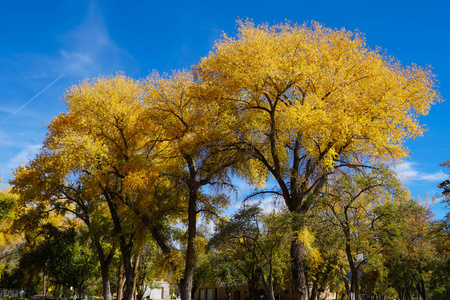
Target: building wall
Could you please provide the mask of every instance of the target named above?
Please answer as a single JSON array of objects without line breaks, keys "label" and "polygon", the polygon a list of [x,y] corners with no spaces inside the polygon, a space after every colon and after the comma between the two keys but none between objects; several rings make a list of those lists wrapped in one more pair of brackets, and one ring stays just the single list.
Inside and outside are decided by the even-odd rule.
[{"label": "building wall", "polygon": [[[196,296],[195,300],[228,300],[228,296],[226,292],[224,287],[218,287],[215,286],[211,287],[202,287],[196,290]],[[249,289],[247,285],[242,285],[237,287],[231,291],[231,300],[249,300]],[[283,287],[275,290],[275,296],[277,300],[292,300],[292,292],[290,287]],[[259,285],[258,289],[261,293],[265,293],[263,285]],[[263,296],[260,300],[268,300],[267,296]]]},{"label": "building wall", "polygon": [[[224,287],[208,286],[210,287],[204,286],[196,290],[196,296],[194,300],[228,300],[228,296]],[[293,300],[292,287],[290,283],[286,283],[284,287],[280,287],[274,291],[275,297],[276,300]],[[231,291],[231,300],[249,300],[249,290],[248,285],[241,285]],[[268,296],[265,292],[264,285],[258,285],[258,294],[260,300],[267,300]],[[328,290],[321,294],[322,299],[335,299],[335,294],[330,292]]]},{"label": "building wall", "polygon": [[170,287],[169,283],[165,282],[159,282],[155,284],[157,285],[157,287],[152,289],[151,290],[148,286],[144,294],[144,299],[152,299],[159,300],[166,299],[170,299]]}]

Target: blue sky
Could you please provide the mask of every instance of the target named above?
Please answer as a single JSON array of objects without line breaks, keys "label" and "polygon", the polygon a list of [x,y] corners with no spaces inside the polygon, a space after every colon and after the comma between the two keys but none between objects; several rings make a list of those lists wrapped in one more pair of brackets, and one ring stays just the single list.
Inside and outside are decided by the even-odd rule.
[{"label": "blue sky", "polygon": [[[295,23],[302,23],[313,20],[332,28],[343,28],[365,32],[368,46],[372,48],[379,46],[406,65],[413,63],[423,66],[431,65],[439,81],[442,97],[448,100],[450,92],[450,20],[448,16],[450,2],[445,0],[411,1],[302,1],[265,1],[126,1],[91,1],[75,0],[43,1],[3,1],[0,13],[0,132],[0,176],[6,181],[11,178],[11,170],[35,155],[45,137],[45,127],[53,117],[66,110],[61,98],[66,89],[84,79],[123,71],[126,75],[136,78],[146,77],[154,70],[166,72],[191,66],[207,55],[222,32],[235,34],[237,18],[251,18],[257,23],[267,22],[271,24],[289,20]],[[450,103],[444,102],[432,107],[429,115],[419,119],[429,130],[423,136],[405,143],[410,150],[410,158],[397,165],[397,169],[414,196],[431,197],[439,192],[436,185],[447,177],[445,170],[437,165],[450,157],[450,139],[448,115],[450,111]],[[441,205],[435,205],[434,210],[438,218],[445,214]]]}]

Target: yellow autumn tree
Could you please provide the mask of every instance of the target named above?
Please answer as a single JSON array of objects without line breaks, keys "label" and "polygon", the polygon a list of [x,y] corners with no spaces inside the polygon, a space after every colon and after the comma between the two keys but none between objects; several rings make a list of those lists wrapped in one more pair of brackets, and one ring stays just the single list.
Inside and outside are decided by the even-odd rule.
[{"label": "yellow autumn tree", "polygon": [[83,187],[91,191],[107,204],[115,235],[118,240],[124,266],[126,279],[126,299],[133,299],[135,278],[132,273],[138,262],[139,241],[149,232],[143,230],[143,224],[129,211],[132,206],[146,213],[152,205],[148,200],[144,204],[142,200],[150,194],[145,191],[152,186],[156,176],[154,172],[152,154],[155,149],[155,137],[159,132],[148,120],[142,112],[142,90],[139,82],[120,74],[109,77],[101,77],[91,81],[86,81],[70,88],[65,97],[68,108],[67,113],[56,118],[49,127],[51,135],[48,140],[51,144],[52,149],[62,152],[61,156],[67,160],[64,164],[73,166],[80,171],[77,175],[85,179]]},{"label": "yellow autumn tree", "polygon": [[[400,159],[408,155],[403,143],[407,138],[421,135],[424,129],[418,122],[418,116],[426,114],[432,104],[440,100],[433,74],[428,70],[415,65],[403,67],[397,60],[380,53],[379,49],[372,50],[367,47],[363,35],[345,30],[333,30],[316,23],[309,25],[297,25],[288,23],[271,26],[264,24],[256,26],[250,21],[239,21],[237,37],[223,36],[216,44],[214,50],[194,68],[199,81],[210,87],[218,103],[230,109],[236,117],[236,139],[246,145],[246,152],[252,155],[253,161],[241,173],[255,182],[262,181],[269,175],[277,181],[277,188],[274,192],[284,198],[287,207],[298,219],[293,231],[300,231],[303,225],[302,217],[309,211],[318,195],[326,184],[328,176],[338,169],[351,168],[356,169],[378,160]],[[294,236],[291,251],[293,280],[296,299],[303,299],[306,295],[306,285],[302,261],[306,246]]]},{"label": "yellow autumn tree", "polygon": [[23,237],[19,234],[12,231],[12,226],[14,221],[17,217],[18,212],[17,205],[17,196],[11,193],[7,190],[0,190],[0,274],[2,273],[7,261],[10,256],[16,252],[18,248],[23,242]]},{"label": "yellow autumn tree", "polygon": [[112,224],[107,205],[101,198],[97,191],[87,188],[90,184],[87,184],[88,176],[79,176],[83,169],[74,167],[74,164],[68,165],[63,162],[67,161],[66,152],[61,155],[58,149],[52,149],[50,141],[46,141],[45,145],[36,157],[27,164],[17,168],[14,172],[14,179],[10,181],[13,191],[19,196],[20,202],[26,209],[22,215],[29,221],[25,222],[21,221],[20,229],[28,234],[34,231],[36,227],[32,220],[46,219],[46,211],[53,211],[62,216],[67,215],[75,217],[88,228],[89,236],[96,251],[101,268],[103,291],[104,300],[111,300],[109,270],[117,247],[117,243],[111,233]]},{"label": "yellow autumn tree", "polygon": [[[70,88],[64,96],[68,111],[54,118],[48,127],[49,132],[40,152],[34,160],[15,171],[15,179],[11,183],[24,198],[39,205],[50,203],[54,208],[71,212],[93,225],[90,229],[97,233],[108,234],[113,234],[118,243],[124,263],[127,288],[127,299],[132,299],[134,286],[133,268],[138,262],[138,249],[148,233],[143,226],[140,218],[135,218],[135,210],[145,214],[157,205],[152,200],[150,189],[154,186],[158,175],[155,171],[157,163],[153,155],[156,149],[158,130],[142,112],[142,88],[138,82],[121,74],[109,77],[101,77],[91,81],[87,80]],[[114,249],[110,248],[98,252],[99,257],[104,255],[104,262],[109,265]],[[102,276],[105,281],[109,275],[108,266],[102,269]],[[110,298],[109,283],[104,288],[105,298]]]},{"label": "yellow autumn tree", "polygon": [[[146,92],[144,102],[150,119],[161,128],[160,138],[164,143],[164,152],[160,153],[159,158],[165,167],[160,176],[173,183],[174,189],[180,189],[180,205],[187,207],[187,213],[182,221],[187,227],[187,238],[184,265],[184,273],[180,281],[180,288],[182,299],[190,300],[192,294],[194,269],[196,262],[196,249],[198,249],[200,239],[197,235],[197,219],[200,214],[207,217],[218,214],[224,206],[228,205],[228,197],[221,193],[213,194],[204,192],[204,186],[221,187],[231,185],[228,175],[229,169],[239,160],[239,151],[229,143],[233,140],[234,133],[229,127],[232,117],[223,114],[220,106],[208,96],[209,91],[195,81],[190,71],[177,71],[170,76],[166,75],[162,76],[155,74],[147,79],[144,85]],[[173,250],[166,246],[164,240],[156,239],[161,247],[169,256]]]}]

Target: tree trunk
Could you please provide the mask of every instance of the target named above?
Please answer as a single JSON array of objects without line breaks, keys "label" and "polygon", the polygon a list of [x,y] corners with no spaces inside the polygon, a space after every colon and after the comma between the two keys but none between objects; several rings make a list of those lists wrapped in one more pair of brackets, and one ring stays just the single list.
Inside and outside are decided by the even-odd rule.
[{"label": "tree trunk", "polygon": [[47,294],[46,291],[46,284],[45,275],[45,271],[44,271],[43,275],[42,279],[43,277],[43,295],[45,299]]},{"label": "tree trunk", "polygon": [[[343,279],[344,280],[344,284],[347,297],[348,297],[349,294],[350,296],[350,287],[348,282],[345,276]],[[344,299],[344,295],[343,294],[342,299]]]},{"label": "tree trunk", "polygon": [[183,281],[181,294],[182,300],[191,300],[192,291],[193,285],[193,278],[195,263],[195,242],[196,234],[197,200],[197,188],[190,187],[189,199],[188,212],[188,241],[186,253],[185,271]]},{"label": "tree trunk", "polygon": [[124,268],[123,263],[122,263],[119,268],[118,280],[117,289],[117,300],[122,300],[123,294],[123,290],[125,282],[124,271],[125,273]]},{"label": "tree trunk", "polygon": [[322,285],[319,289],[318,287],[317,294],[317,298],[318,300],[322,299],[321,297],[324,292],[325,292],[325,289]]},{"label": "tree trunk", "polygon": [[400,289],[399,294],[399,296],[400,300],[405,300],[405,290],[400,288],[399,291]]},{"label": "tree trunk", "polygon": [[138,287],[137,292],[136,300],[143,300],[143,297],[145,292],[145,288],[143,287]]},{"label": "tree trunk", "polygon": [[271,284],[269,284],[267,289],[269,290],[267,291],[269,300],[275,300],[274,290],[273,289],[273,285]]},{"label": "tree trunk", "polygon": [[419,279],[418,286],[418,291],[421,296],[423,300],[426,300],[426,291],[424,283],[424,281],[422,278],[420,281]]},{"label": "tree trunk", "polygon": [[135,283],[133,279],[134,278],[133,273],[132,261],[131,257],[132,257],[131,251],[133,246],[133,242],[126,243],[125,238],[122,234],[119,238],[120,244],[120,248],[122,256],[123,264],[125,272],[125,277],[126,279],[125,284],[126,288],[125,293],[125,299],[128,300],[133,300],[134,298],[134,283]]},{"label": "tree trunk", "polygon": [[225,289],[225,291],[228,297],[228,300],[231,300],[231,293],[233,289],[226,286]]},{"label": "tree trunk", "polygon": [[194,300],[195,300],[196,292],[198,283],[194,278],[193,283],[191,291],[191,299]]},{"label": "tree trunk", "polygon": [[114,250],[114,245],[112,248],[109,253],[107,257],[106,258],[102,247],[99,241],[100,240],[94,238],[94,243],[96,248],[100,263],[102,280],[102,285],[103,299],[106,300],[112,300],[109,271],[113,256]]},{"label": "tree trunk", "polygon": [[271,300],[275,300],[275,294],[273,290],[272,269],[272,265],[270,261],[269,266],[269,274],[266,279],[262,270],[260,270],[262,280],[263,280],[264,287],[266,291],[268,299]]},{"label": "tree trunk", "polygon": [[[137,291],[136,300],[143,300],[144,295],[147,289],[147,284],[146,286],[145,280],[147,272],[147,266],[144,264],[143,266],[139,263],[136,274],[137,274],[137,278],[135,284]],[[139,259],[142,257],[141,255]]]},{"label": "tree trunk", "polygon": [[136,295],[136,283],[137,279],[138,271],[140,260],[140,254],[138,253],[139,254],[135,254],[133,258],[133,272],[132,270],[133,290],[132,288],[133,299],[135,299]]},{"label": "tree trunk", "polygon": [[106,300],[112,300],[111,290],[109,274],[109,265],[107,269],[105,269],[102,265],[101,268],[102,283],[103,299]]},{"label": "tree trunk", "polygon": [[134,300],[134,282],[133,278],[132,255],[132,251],[134,244],[134,233],[130,233],[129,236],[122,227],[121,220],[118,213],[117,206],[114,202],[110,194],[106,190],[104,195],[108,205],[113,223],[114,227],[114,231],[118,238],[119,242],[120,250],[122,255],[122,259],[125,272],[126,282],[125,280],[126,289],[125,300]]},{"label": "tree trunk", "polygon": [[303,259],[306,253],[306,247],[302,241],[298,239],[298,235],[295,234],[291,243],[290,253],[291,259],[291,263],[293,291],[294,300],[307,300],[307,288],[305,274],[304,270]]},{"label": "tree trunk", "polygon": [[77,291],[78,289],[78,297],[80,300],[84,300],[83,293],[84,293],[84,289],[83,284],[78,284]]},{"label": "tree trunk", "polygon": [[133,291],[134,290],[133,271],[131,257],[131,247],[128,247],[125,242],[123,237],[121,237],[121,250],[124,267],[126,280],[125,283],[125,299],[128,300],[133,300],[134,296]]},{"label": "tree trunk", "polygon": [[311,300],[316,300],[317,298],[317,285],[314,281],[313,286],[311,292],[311,294],[309,298]]},{"label": "tree trunk", "polygon": [[259,282],[260,281],[256,282],[249,283],[249,299],[251,300],[255,300],[257,295],[257,287]]},{"label": "tree trunk", "polygon": [[[357,268],[353,259],[350,243],[350,236],[349,232],[345,232],[346,238],[346,252],[351,272],[351,290],[349,295],[349,299],[352,300],[360,300],[359,281],[358,276],[358,272]],[[352,292],[354,295],[354,299],[351,299]]]}]

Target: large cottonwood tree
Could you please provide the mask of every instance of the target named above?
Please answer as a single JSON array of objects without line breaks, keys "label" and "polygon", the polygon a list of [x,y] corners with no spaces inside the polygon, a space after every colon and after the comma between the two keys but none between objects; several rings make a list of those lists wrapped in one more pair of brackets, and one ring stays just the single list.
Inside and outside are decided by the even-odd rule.
[{"label": "large cottonwood tree", "polygon": [[[206,217],[217,214],[222,208],[228,204],[228,197],[220,193],[207,193],[203,190],[206,186],[219,187],[230,186],[229,169],[238,162],[240,152],[233,145],[230,141],[234,135],[229,128],[229,118],[222,114],[220,108],[216,102],[207,97],[208,91],[203,90],[195,81],[191,73],[187,71],[176,72],[171,76],[160,76],[155,74],[146,81],[145,86],[146,94],[144,101],[149,117],[162,130],[158,140],[164,144],[164,152],[160,153],[158,158],[166,167],[160,172],[160,176],[171,182],[174,189],[179,189],[182,195],[179,200],[180,205],[187,208],[187,214],[182,219],[187,226],[187,243],[185,251],[184,273],[180,283],[181,297],[186,300],[190,300],[192,296],[194,268],[196,260],[197,219],[201,212]],[[156,239],[161,247],[166,252],[171,251],[164,240]]]},{"label": "large cottonwood tree", "polygon": [[215,232],[210,241],[210,244],[214,250],[224,256],[229,256],[231,266],[243,275],[249,287],[249,299],[256,299],[258,287],[263,282],[269,300],[275,300],[276,296],[276,290],[284,282],[286,266],[289,259],[289,254],[287,245],[290,243],[290,235],[289,224],[286,220],[286,216],[281,212],[275,212],[264,214],[261,208],[257,204],[242,207],[229,219],[222,219],[217,224]]},{"label": "large cottonwood tree", "polygon": [[[151,199],[145,191],[152,186],[153,172],[152,162],[153,137],[157,132],[142,113],[141,86],[131,78],[120,74],[112,77],[101,77],[91,81],[86,80],[80,84],[72,86],[66,94],[65,99],[68,108],[66,112],[53,119],[49,126],[49,132],[39,155],[26,165],[18,168],[15,173],[15,178],[11,183],[24,200],[34,203],[38,206],[47,205],[55,209],[69,211],[84,221],[93,231],[93,235],[102,267],[105,299],[110,298],[109,280],[108,275],[114,247],[104,248],[97,241],[99,227],[92,227],[95,218],[96,226],[112,226],[109,232],[102,231],[102,235],[109,234],[118,242],[125,268],[127,299],[133,299],[134,281],[133,271],[137,262],[139,243],[149,231],[142,230],[142,222],[130,211],[129,206],[139,207],[142,212],[148,212],[151,205]],[[155,130],[143,130],[150,127]],[[102,213],[105,219],[101,220]],[[146,200],[143,204],[142,197]]]},{"label": "large cottonwood tree", "polygon": [[[74,216],[85,224],[89,232],[89,236],[96,251],[102,276],[103,296],[105,300],[111,300],[110,280],[109,276],[110,268],[117,245],[113,237],[111,220],[106,203],[101,199],[101,195],[96,193],[86,187],[86,179],[81,176],[75,176],[81,171],[64,163],[67,153],[58,149],[52,149],[51,143],[48,139],[46,145],[36,157],[27,164],[16,169],[14,173],[14,179],[10,181],[14,192],[19,195],[23,206],[34,210],[37,215],[45,215],[47,211],[53,210],[62,215],[67,214]],[[21,224],[21,231],[29,232],[29,228],[23,228]]]},{"label": "large cottonwood tree", "polygon": [[[379,159],[399,159],[406,156],[407,152],[403,145],[405,139],[419,135],[423,132],[423,127],[419,125],[417,117],[427,113],[431,104],[440,100],[432,73],[415,65],[404,67],[396,60],[368,48],[362,35],[344,30],[332,30],[315,23],[308,25],[283,24],[272,26],[265,24],[255,26],[251,21],[239,22],[237,37],[224,36],[216,44],[214,50],[194,68],[199,81],[216,91],[216,98],[221,105],[228,106],[236,117],[236,139],[246,144],[245,151],[253,156],[253,164],[242,174],[263,179],[269,175],[277,181],[277,189],[272,191],[284,198],[287,208],[298,218],[292,229],[297,232],[304,226],[302,218],[313,206],[314,202],[334,170],[345,168],[361,168],[369,161]],[[305,244],[295,236],[291,245],[292,273],[296,299],[304,299],[307,293],[302,260],[305,255]]]}]

